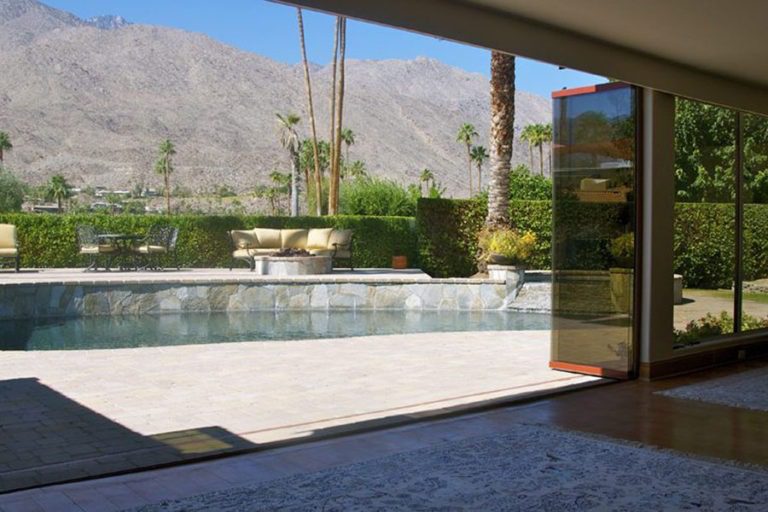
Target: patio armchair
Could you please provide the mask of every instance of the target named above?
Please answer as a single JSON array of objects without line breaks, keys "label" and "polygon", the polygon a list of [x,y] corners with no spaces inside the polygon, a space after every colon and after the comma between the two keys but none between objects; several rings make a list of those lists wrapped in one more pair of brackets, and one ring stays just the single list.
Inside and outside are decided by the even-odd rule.
[{"label": "patio armchair", "polygon": [[98,270],[98,263],[100,258],[105,258],[106,262],[104,266],[105,270],[110,271],[113,256],[118,252],[117,246],[113,243],[106,243],[100,240],[98,232],[94,226],[90,225],[78,225],[76,229],[77,242],[79,247],[79,254],[85,257],[89,263],[85,270]]},{"label": "patio armchair", "polygon": [[179,232],[177,228],[169,226],[152,225],[146,237],[133,247],[133,252],[145,258],[147,263],[144,268],[150,268],[156,270],[164,270],[165,267],[161,264],[164,256],[171,256],[178,271],[180,268],[178,261],[176,246]]},{"label": "patio armchair", "polygon": [[18,246],[16,229],[15,225],[7,224],[0,224],[0,257],[5,258],[13,258],[15,262],[15,271],[19,273],[20,267],[20,255]]}]

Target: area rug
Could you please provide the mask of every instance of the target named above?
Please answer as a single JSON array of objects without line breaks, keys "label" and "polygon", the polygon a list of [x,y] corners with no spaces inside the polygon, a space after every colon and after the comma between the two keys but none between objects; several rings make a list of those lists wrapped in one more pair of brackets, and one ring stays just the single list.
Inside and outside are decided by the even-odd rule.
[{"label": "area rug", "polygon": [[597,510],[647,511],[712,510],[764,510],[768,499],[768,471],[688,457],[679,454],[533,425],[518,425],[501,434],[439,444],[431,447],[355,464],[289,477],[258,485],[208,493],[186,499],[156,504],[135,509],[142,512],[259,511],[515,511],[519,510],[572,511]]},{"label": "area rug", "polygon": [[764,411],[768,411],[768,367],[766,367],[720,378],[658,392],[658,394],[671,397],[702,401],[736,407]]}]

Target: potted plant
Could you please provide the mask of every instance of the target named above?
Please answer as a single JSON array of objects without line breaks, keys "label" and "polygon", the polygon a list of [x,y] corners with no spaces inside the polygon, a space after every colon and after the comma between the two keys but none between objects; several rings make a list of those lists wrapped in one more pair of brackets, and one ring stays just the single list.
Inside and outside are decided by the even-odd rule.
[{"label": "potted plant", "polygon": [[406,255],[405,256],[406,252],[401,244],[396,243],[393,250],[393,254],[392,258],[391,265],[393,269],[404,269],[408,268],[408,259]]},{"label": "potted plant", "polygon": [[634,265],[635,243],[634,233],[625,233],[613,239],[610,246],[610,252],[613,258],[614,266],[609,268],[610,278],[611,299],[615,309],[619,312],[623,313],[627,313],[631,312],[633,293],[634,275]]},{"label": "potted plant", "polygon": [[519,266],[525,263],[530,256],[535,246],[537,239],[536,235],[529,231],[521,232],[512,228],[485,228],[478,234],[479,261],[481,265],[494,265]]}]

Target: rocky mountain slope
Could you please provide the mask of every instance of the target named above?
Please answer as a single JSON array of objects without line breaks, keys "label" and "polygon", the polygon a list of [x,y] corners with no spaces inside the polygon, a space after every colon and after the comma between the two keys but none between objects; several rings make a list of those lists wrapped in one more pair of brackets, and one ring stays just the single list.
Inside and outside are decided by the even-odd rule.
[{"label": "rocky mountain slope", "polygon": [[[287,159],[277,140],[275,113],[296,112],[306,121],[302,69],[228,46],[203,35],[169,28],[131,24],[118,17],[99,17],[87,21],[31,0],[0,0],[0,129],[9,132],[15,146],[5,163],[31,182],[41,182],[54,173],[61,173],[78,185],[126,187],[139,183],[155,186],[160,180],[151,172],[157,146],[162,139],[172,138],[178,149],[176,181],[197,191],[223,184],[244,191],[263,181],[273,169],[288,170]],[[466,190],[465,149],[454,141],[459,125],[471,121],[482,135],[478,142],[487,145],[489,92],[487,79],[424,57],[410,61],[348,61],[345,125],[355,131],[357,141],[351,149],[351,158],[365,161],[371,173],[410,183],[415,182],[421,168],[430,167],[450,192],[460,197]],[[534,122],[550,122],[550,100],[524,92],[517,93],[517,129]],[[320,134],[327,137],[330,69],[315,65],[313,74]],[[528,162],[528,147],[519,142],[515,150],[515,161]],[[304,121],[300,129],[305,136],[309,129]]]}]

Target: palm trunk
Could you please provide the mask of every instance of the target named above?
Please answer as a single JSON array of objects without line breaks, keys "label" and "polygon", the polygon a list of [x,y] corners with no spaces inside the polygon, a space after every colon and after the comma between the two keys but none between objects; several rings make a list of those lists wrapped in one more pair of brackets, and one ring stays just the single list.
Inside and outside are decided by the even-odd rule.
[{"label": "palm trunk", "polygon": [[530,143],[529,146],[530,165],[530,169],[531,173],[533,171],[534,163],[534,158],[533,147]]},{"label": "palm trunk", "polygon": [[164,174],[165,193],[166,205],[166,209],[167,215],[171,215],[170,195],[169,172],[166,163],[166,168]]},{"label": "palm trunk", "polygon": [[490,163],[491,173],[488,198],[488,215],[485,223],[490,227],[509,225],[509,176],[514,138],[515,96],[515,56],[493,51],[491,57],[491,96]]},{"label": "palm trunk", "polygon": [[343,108],[345,88],[345,63],[346,41],[346,18],[340,17],[339,45],[339,73],[336,103],[336,111],[334,145],[332,152],[331,181],[329,193],[329,206],[328,210],[330,215],[334,215],[338,214],[341,158],[341,134],[343,122]]},{"label": "palm trunk", "polygon": [[478,193],[482,193],[482,164],[478,163],[477,167],[478,171]]},{"label": "palm trunk", "polygon": [[304,69],[305,85],[308,101],[308,106],[312,138],[315,173],[315,179],[316,215],[322,216],[322,181],[316,126],[314,112],[312,90],[306,48],[302,12],[301,8],[297,8],[297,15],[300,44]]},{"label": "palm trunk", "polygon": [[299,183],[298,185],[299,177],[299,155],[294,146],[292,146],[290,151],[291,165],[290,215],[293,217],[299,216]]},{"label": "palm trunk", "polygon": [[543,144],[539,143],[540,163],[540,175],[543,176],[544,174],[544,170],[543,151]]},{"label": "palm trunk", "polygon": [[472,167],[471,146],[468,142],[467,146],[468,166],[469,174],[468,172],[469,184],[469,197],[471,198],[473,195],[473,181],[472,176],[473,172]]},{"label": "palm trunk", "polygon": [[332,83],[330,93],[330,123],[329,142],[331,150],[331,163],[333,160],[333,153],[335,146],[335,128],[336,106],[337,72],[337,68],[339,48],[339,37],[341,26],[341,17],[337,17],[336,22],[333,47],[332,70]]},{"label": "palm trunk", "polygon": [[2,147],[0,147],[0,167],[3,164],[4,160],[4,153]]}]

